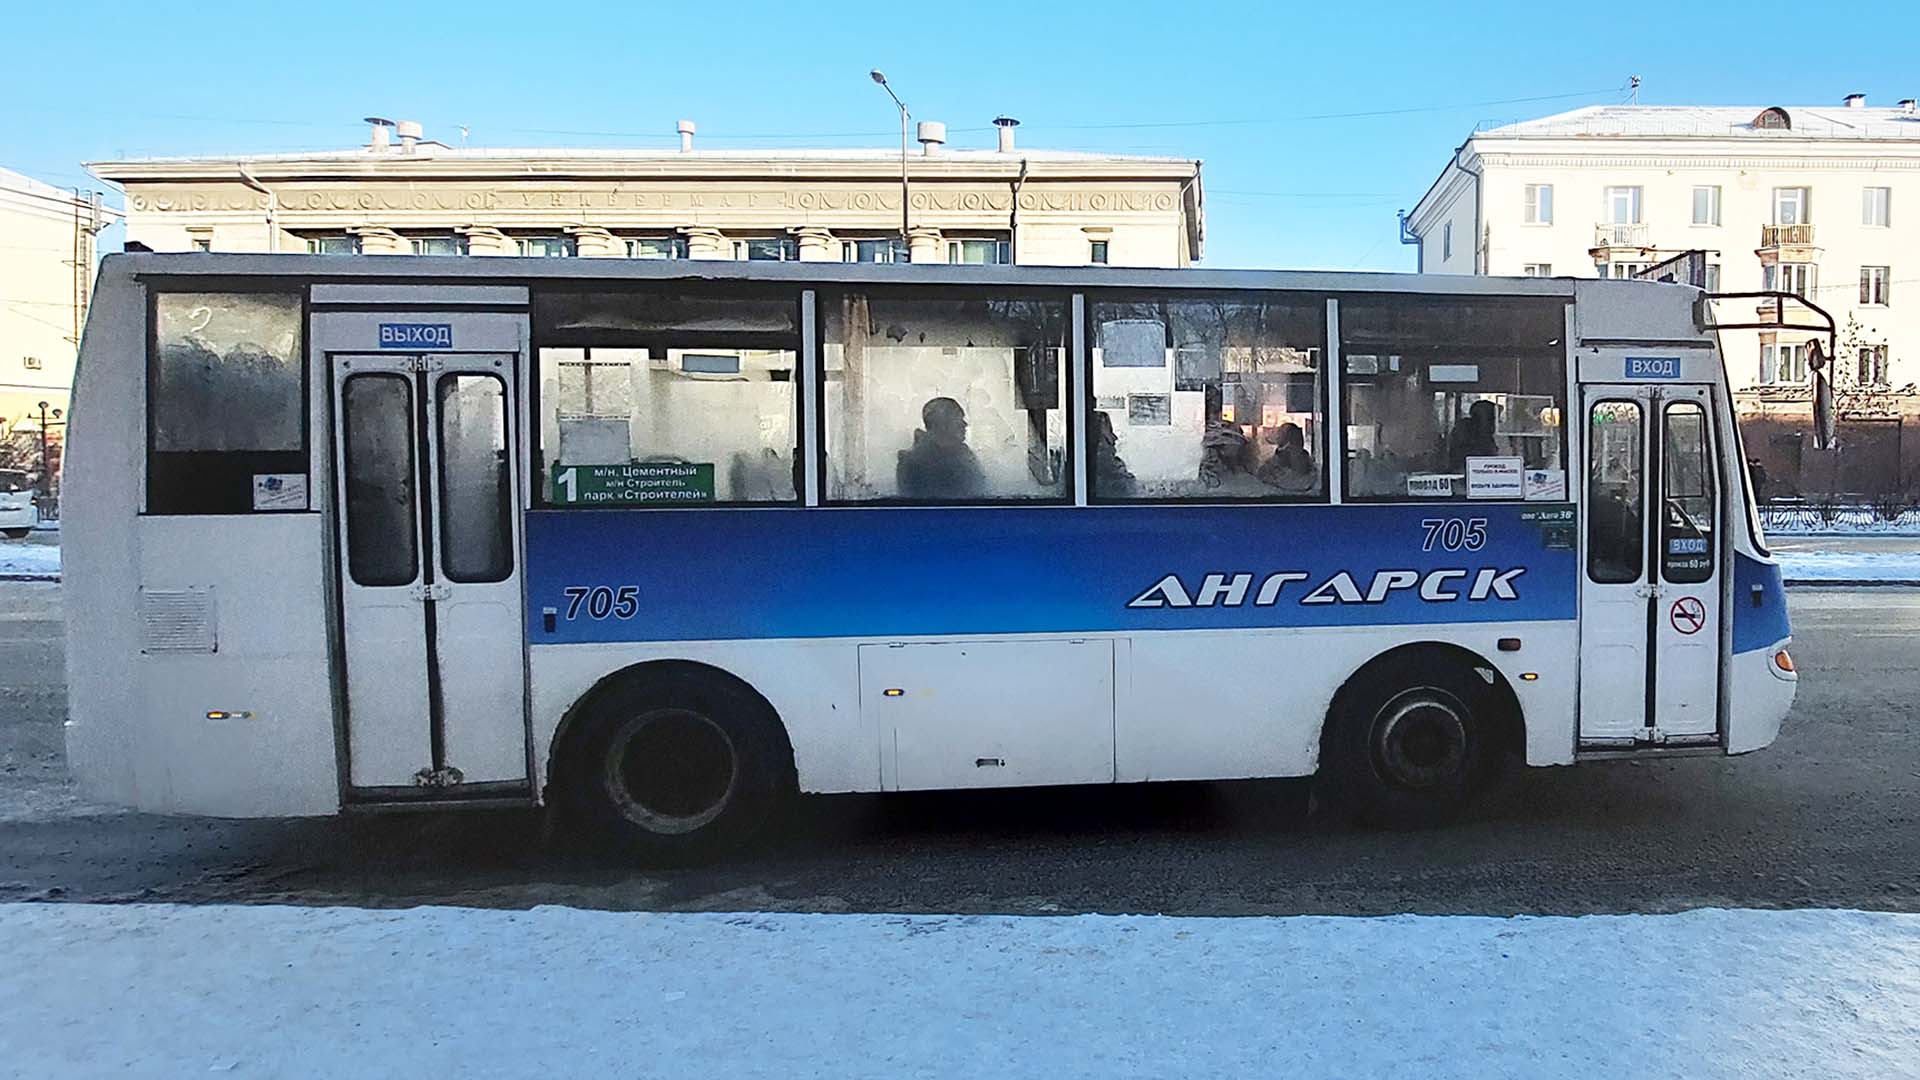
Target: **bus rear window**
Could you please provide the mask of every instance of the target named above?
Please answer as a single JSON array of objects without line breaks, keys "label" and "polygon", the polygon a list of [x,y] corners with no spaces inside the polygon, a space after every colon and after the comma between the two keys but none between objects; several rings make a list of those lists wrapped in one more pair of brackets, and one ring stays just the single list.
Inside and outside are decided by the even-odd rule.
[{"label": "bus rear window", "polygon": [[1347,496],[1361,500],[1566,498],[1564,413],[1566,404],[1565,307],[1563,300],[1508,298],[1430,300],[1375,296],[1341,300],[1339,308],[1344,385],[1343,406]]},{"label": "bus rear window", "polygon": [[251,512],[255,476],[305,474],[307,459],[302,350],[302,299],[299,293],[160,292],[154,298],[152,343],[149,361],[148,512],[155,514],[218,514]]}]

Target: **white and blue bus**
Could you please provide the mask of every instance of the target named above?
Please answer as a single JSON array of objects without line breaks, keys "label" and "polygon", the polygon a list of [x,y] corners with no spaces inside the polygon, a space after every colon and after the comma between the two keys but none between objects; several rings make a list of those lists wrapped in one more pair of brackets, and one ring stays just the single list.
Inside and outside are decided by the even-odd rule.
[{"label": "white and blue bus", "polygon": [[1653,282],[1236,271],[140,254],[107,258],[82,348],[64,483],[71,764],[88,796],[150,811],[233,816],[314,815],[379,808],[553,803],[636,850],[670,859],[708,853],[748,836],[791,794],[1309,776],[1366,820],[1398,825],[1445,820],[1512,754],[1537,767],[1628,756],[1747,753],[1773,741],[1796,689],[1781,575],[1764,548],[1715,337],[1698,290]]}]

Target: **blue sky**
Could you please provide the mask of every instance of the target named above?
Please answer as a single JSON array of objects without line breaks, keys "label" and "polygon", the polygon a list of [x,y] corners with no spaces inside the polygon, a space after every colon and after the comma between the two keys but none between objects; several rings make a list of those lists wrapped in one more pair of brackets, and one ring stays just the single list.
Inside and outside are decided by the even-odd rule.
[{"label": "blue sky", "polygon": [[989,119],[1002,112],[1021,118],[1023,145],[1201,157],[1209,196],[1207,265],[1411,269],[1412,253],[1397,242],[1394,211],[1412,205],[1473,126],[1624,99],[1628,75],[1641,75],[1643,104],[1829,104],[1856,90],[1878,105],[1920,94],[1920,3],[1854,4],[1814,17],[1815,6],[1776,4],[1482,4],[1045,3],[851,4],[755,3],[500,4],[473,2],[279,4],[264,2],[23,5],[9,14],[9,105],[0,112],[0,164],[63,186],[88,183],[79,161],[112,156],[336,148],[364,140],[363,115],[420,119],[431,137],[491,146],[671,146],[675,119],[695,118],[703,147],[894,145],[898,113],[865,73],[880,66],[919,118],[945,120],[954,145],[990,145]]}]

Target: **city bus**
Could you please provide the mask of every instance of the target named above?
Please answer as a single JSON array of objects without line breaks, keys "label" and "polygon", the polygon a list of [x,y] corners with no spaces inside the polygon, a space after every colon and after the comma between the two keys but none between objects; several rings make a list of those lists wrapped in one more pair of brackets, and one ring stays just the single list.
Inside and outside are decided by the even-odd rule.
[{"label": "city bus", "polygon": [[86,796],[157,813],[287,817],[418,807],[553,806],[581,828],[650,858],[700,858],[743,842],[796,794],[1297,777],[1368,823],[1418,827],[1454,817],[1510,757],[1534,766],[1756,751],[1774,740],[1796,689],[1781,573],[1764,545],[1709,310],[1698,289],[1656,282],[1345,273],[494,258],[136,253],[105,258],[78,368],[63,505],[71,766]]}]

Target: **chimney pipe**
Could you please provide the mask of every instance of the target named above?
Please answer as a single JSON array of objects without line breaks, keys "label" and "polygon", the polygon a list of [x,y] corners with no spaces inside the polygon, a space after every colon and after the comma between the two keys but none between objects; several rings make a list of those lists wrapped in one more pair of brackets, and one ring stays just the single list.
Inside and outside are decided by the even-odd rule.
[{"label": "chimney pipe", "polygon": [[395,133],[399,138],[402,153],[409,154],[414,153],[417,145],[423,135],[422,125],[418,121],[402,120],[395,123]]},{"label": "chimney pipe", "polygon": [[1863,108],[1866,103],[1866,95],[1859,93],[1848,94],[1844,99],[1844,105],[1849,108]]},{"label": "chimney pipe", "polygon": [[936,154],[947,140],[946,126],[943,122],[933,121],[921,121],[917,126],[917,139],[923,146],[923,155],[930,156]]},{"label": "chimney pipe", "polygon": [[1918,110],[1916,100],[1912,98],[1899,100],[1898,106],[1902,113],[1909,116],[1914,116]]},{"label": "chimney pipe", "polygon": [[369,150],[376,153],[383,153],[389,149],[391,132],[394,126],[393,121],[378,117],[367,117],[363,121],[371,126]]},{"label": "chimney pipe", "polygon": [[1012,153],[1015,148],[1014,128],[1018,126],[1020,122],[1016,119],[1003,115],[994,119],[993,123],[998,129],[998,151],[1004,153]]},{"label": "chimney pipe", "polygon": [[680,139],[680,150],[684,153],[693,151],[693,141],[696,130],[695,122],[689,119],[682,119],[677,122],[677,129]]}]

